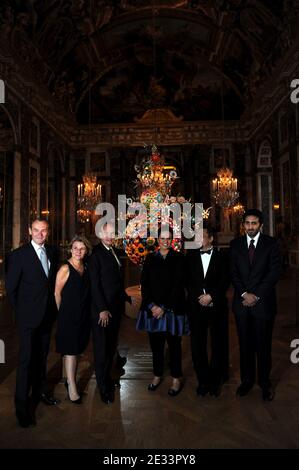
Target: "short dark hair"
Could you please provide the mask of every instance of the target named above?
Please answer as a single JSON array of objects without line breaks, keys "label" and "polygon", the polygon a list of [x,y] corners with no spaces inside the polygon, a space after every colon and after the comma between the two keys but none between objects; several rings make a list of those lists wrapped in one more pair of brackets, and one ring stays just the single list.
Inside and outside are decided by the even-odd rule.
[{"label": "short dark hair", "polygon": [[259,219],[259,223],[262,224],[263,222],[263,215],[261,211],[257,209],[248,209],[244,212],[242,220],[244,224],[246,217],[250,216],[254,216],[258,218]]},{"label": "short dark hair", "polygon": [[46,218],[42,217],[37,217],[33,219],[30,222],[30,223],[29,227],[32,228],[33,223],[36,222],[43,222],[47,224],[49,228],[50,226],[49,222]]},{"label": "short dark hair", "polygon": [[214,227],[209,224],[205,223],[203,225],[203,230],[206,230],[209,237],[209,238],[213,237],[214,239],[216,236],[216,231]]}]

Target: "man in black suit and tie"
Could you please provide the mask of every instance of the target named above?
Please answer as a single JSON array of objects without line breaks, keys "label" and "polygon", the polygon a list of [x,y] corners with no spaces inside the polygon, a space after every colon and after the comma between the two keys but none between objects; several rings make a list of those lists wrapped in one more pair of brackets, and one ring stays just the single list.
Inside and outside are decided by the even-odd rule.
[{"label": "man in black suit and tie", "polygon": [[270,383],[272,335],[274,320],[277,308],[275,286],[279,279],[282,268],[282,261],[278,242],[275,238],[262,234],[263,214],[258,209],[251,209],[244,213],[243,220],[245,235],[232,241],[230,259],[232,280],[234,287],[233,310],[235,314],[240,348],[240,362],[241,384],[237,390],[237,396],[246,396],[255,383],[255,370],[257,361],[258,384],[262,389],[262,396],[263,400],[271,401],[274,396]]},{"label": "man in black suit and tie", "polygon": [[32,399],[35,404],[40,400],[49,405],[54,405],[59,402],[48,394],[46,384],[47,357],[49,351],[51,330],[56,317],[57,312],[54,295],[55,280],[58,264],[58,252],[54,247],[47,245],[46,241],[49,231],[48,221],[43,219],[35,219],[28,230],[31,236],[31,242],[25,244],[12,252],[9,257],[6,278],[6,290],[9,298],[15,310],[17,326],[19,337],[19,352],[17,369],[15,398],[16,414],[20,426],[27,427],[36,423],[33,415],[29,398],[30,387],[32,389]]},{"label": "man in black suit and tie", "polygon": [[[228,379],[228,363],[229,359],[228,348],[228,306],[226,292],[230,283],[227,259],[224,253],[213,247],[214,229],[208,226],[203,228],[203,240],[201,249],[190,250],[186,256],[186,283],[190,313],[191,344],[192,358],[198,381],[197,395],[205,396],[209,391],[212,396],[219,397],[221,390],[221,384]],[[211,359],[209,363],[208,346],[207,342],[209,329],[211,340]]]},{"label": "man in black suit and tie", "polygon": [[100,242],[94,249],[92,254],[89,259],[88,263],[91,285],[92,307],[92,327],[96,377],[102,401],[107,404],[114,402],[114,386],[111,376],[111,372],[114,356],[116,352],[121,319],[125,306],[125,301],[131,302],[131,298],[126,293],[124,287],[124,282],[123,269],[119,259],[112,246],[114,235],[114,229],[112,225],[106,224],[102,229],[100,236]]}]

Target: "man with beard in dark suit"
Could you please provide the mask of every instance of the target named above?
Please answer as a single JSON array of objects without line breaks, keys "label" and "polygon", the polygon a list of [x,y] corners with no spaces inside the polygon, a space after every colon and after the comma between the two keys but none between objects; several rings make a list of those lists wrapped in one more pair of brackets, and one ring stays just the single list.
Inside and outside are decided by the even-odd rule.
[{"label": "man with beard in dark suit", "polygon": [[[9,298],[15,310],[19,340],[19,353],[17,371],[15,401],[17,418],[21,427],[28,427],[35,424],[35,420],[31,405],[41,400],[48,405],[54,405],[59,402],[48,394],[46,383],[47,357],[49,352],[51,329],[56,318],[57,310],[54,295],[54,289],[59,257],[58,250],[46,243],[49,231],[48,221],[43,219],[35,219],[29,229],[31,241],[13,251],[9,256],[6,277],[6,290]],[[30,402],[29,397],[30,388],[32,388],[32,402]]]},{"label": "man with beard in dark suit", "polygon": [[240,361],[241,383],[236,392],[239,397],[246,396],[255,383],[255,371],[257,362],[257,373],[258,383],[262,390],[262,399],[270,402],[274,396],[270,381],[272,336],[275,315],[277,311],[275,286],[279,279],[282,268],[282,261],[278,242],[275,238],[265,235],[261,231],[263,224],[263,215],[258,209],[251,209],[244,213],[243,220],[245,235],[231,242],[231,249],[230,258],[232,282],[234,286],[233,310],[235,314],[240,348]]},{"label": "man with beard in dark suit", "polygon": [[111,378],[111,372],[114,356],[116,352],[121,319],[125,306],[125,301],[131,302],[131,298],[125,293],[123,270],[121,263],[115,251],[112,246],[114,235],[114,227],[110,224],[106,224],[102,229],[100,236],[100,243],[94,248],[93,252],[88,261],[88,265],[91,285],[92,319],[92,326],[95,366],[95,372],[101,398],[104,403],[108,404],[114,401],[114,384]]},{"label": "man with beard in dark suit", "polygon": [[[217,250],[213,245],[215,234],[214,228],[206,225],[203,229],[203,240],[201,249],[194,249],[187,252],[185,264],[186,268],[186,286],[188,294],[189,312],[191,335],[191,343],[192,359],[198,382],[197,394],[203,396],[209,392],[211,396],[219,397],[222,383],[228,380],[229,355],[228,350],[228,305],[226,294],[230,281],[227,258],[224,253]],[[209,362],[208,334],[209,330],[211,339],[211,359]]]}]

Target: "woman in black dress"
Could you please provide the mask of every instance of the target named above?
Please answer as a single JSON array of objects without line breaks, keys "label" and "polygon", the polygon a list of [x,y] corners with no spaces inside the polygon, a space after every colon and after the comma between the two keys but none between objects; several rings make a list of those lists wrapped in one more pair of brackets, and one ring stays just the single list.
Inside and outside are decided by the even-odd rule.
[{"label": "woman in black dress", "polygon": [[146,259],[143,268],[141,279],[142,303],[137,322],[136,330],[144,330],[148,332],[153,356],[153,366],[154,378],[148,386],[148,391],[155,391],[162,381],[164,366],[164,351],[166,340],[169,348],[170,370],[172,378],[172,384],[168,391],[169,396],[175,396],[182,390],[182,353],[181,346],[182,334],[189,334],[189,329],[185,309],[184,276],[183,271],[184,255],[171,249],[172,235],[159,229],[158,236],[159,251],[149,254]]},{"label": "woman in black dress", "polygon": [[56,339],[56,351],[64,356],[64,363],[67,379],[65,383],[68,393],[69,398],[73,403],[80,404],[81,398],[78,392],[76,384],[77,358],[85,349],[89,340],[90,328],[89,297],[89,279],[85,264],[85,259],[90,250],[90,243],[83,237],[75,236],[70,244],[71,254],[71,258],[65,263],[61,267],[57,274],[55,290],[55,297],[58,310],[58,315]]}]

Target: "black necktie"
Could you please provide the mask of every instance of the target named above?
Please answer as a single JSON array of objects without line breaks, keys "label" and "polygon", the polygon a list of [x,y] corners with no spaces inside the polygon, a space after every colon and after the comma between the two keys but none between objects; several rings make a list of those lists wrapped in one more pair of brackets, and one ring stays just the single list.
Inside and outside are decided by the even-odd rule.
[{"label": "black necktie", "polygon": [[254,239],[251,239],[248,251],[249,258],[250,264],[251,266],[253,262],[254,254],[255,250]]},{"label": "black necktie", "polygon": [[201,250],[200,249],[200,253],[201,255],[206,254],[210,255],[212,251],[212,249],[210,249],[205,251]]}]

